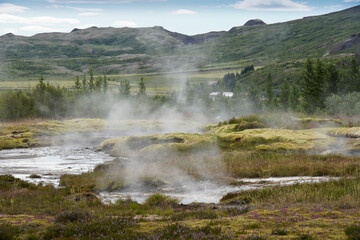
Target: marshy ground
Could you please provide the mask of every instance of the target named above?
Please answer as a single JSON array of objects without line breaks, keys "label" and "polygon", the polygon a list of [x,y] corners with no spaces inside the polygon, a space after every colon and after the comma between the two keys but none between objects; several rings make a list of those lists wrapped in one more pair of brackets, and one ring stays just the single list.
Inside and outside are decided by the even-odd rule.
[{"label": "marshy ground", "polygon": [[[251,116],[204,127],[193,123],[179,122],[174,125],[183,126],[182,133],[168,133],[161,122],[137,121],[137,134],[145,131],[147,135],[117,137],[104,140],[97,149],[110,154],[108,161],[96,166],[94,170],[75,175],[69,174],[63,175],[60,180],[61,188],[40,184],[34,184],[6,175],[0,176],[0,239],[197,239],[360,239],[360,183],[359,179],[360,159],[358,154],[360,129],[356,127],[348,128],[340,120],[326,119],[287,119],[283,116],[276,117]],[[50,145],[49,139],[56,135],[55,144],[67,142],[70,138],[60,138],[67,133],[80,132],[109,131],[117,134],[129,130],[130,122],[113,125],[103,120],[91,119],[78,119],[63,121],[31,121],[5,124],[1,125],[1,149]],[[179,199],[156,192],[165,186],[176,187],[185,177],[195,182],[208,182],[225,185],[232,189],[247,185],[262,185],[260,188],[225,193],[218,203],[201,203],[181,204]],[[153,189],[154,193],[139,204],[132,199],[123,198],[110,202],[102,202],[97,194],[103,191],[120,192],[135,186]],[[288,177],[307,176],[327,180],[309,183],[276,184],[276,179],[264,181],[251,179]]]}]

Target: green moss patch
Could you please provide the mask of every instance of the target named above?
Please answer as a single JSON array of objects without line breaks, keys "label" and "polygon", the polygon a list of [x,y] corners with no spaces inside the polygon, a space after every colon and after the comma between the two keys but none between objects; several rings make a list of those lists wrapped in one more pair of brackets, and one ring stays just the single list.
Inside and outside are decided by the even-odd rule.
[{"label": "green moss patch", "polygon": [[315,129],[309,130],[299,130],[277,129],[249,129],[241,132],[231,133],[222,133],[217,135],[217,139],[219,146],[223,149],[229,149],[234,150],[238,149],[255,150],[290,151],[294,150],[298,151],[317,150],[325,149],[334,143],[334,139],[328,136],[324,133]]},{"label": "green moss patch", "polygon": [[189,152],[212,148],[216,146],[215,141],[215,137],[211,135],[203,134],[170,133],[170,134],[147,135],[143,136],[139,136],[123,137],[111,139],[105,141],[100,145],[100,149],[104,151],[109,153],[114,156],[130,156],[140,152],[140,153],[145,155],[149,153],[156,154],[160,154],[174,151],[179,153],[184,152],[184,153]]}]

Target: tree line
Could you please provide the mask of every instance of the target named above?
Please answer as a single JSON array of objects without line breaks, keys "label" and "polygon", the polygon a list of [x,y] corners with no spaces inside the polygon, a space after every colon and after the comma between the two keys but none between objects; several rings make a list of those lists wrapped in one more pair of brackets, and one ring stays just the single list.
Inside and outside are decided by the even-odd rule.
[{"label": "tree line", "polygon": [[[243,73],[227,73],[218,84],[217,90],[220,91],[224,88],[229,91],[233,91],[235,95],[242,95],[248,97],[262,112],[275,111],[284,111],[303,112],[309,114],[317,113],[340,114],[355,114],[360,112],[360,74],[359,63],[355,56],[350,58],[345,58],[338,62],[334,62],[327,60],[315,59],[317,60],[307,59],[305,62],[302,71],[301,83],[292,82],[291,79],[283,79],[281,86],[275,88],[272,73],[268,72],[262,92],[257,82],[248,83],[246,87],[241,81]],[[335,107],[341,105],[342,108]],[[252,71],[255,69],[251,69],[247,71]]]},{"label": "tree line", "polygon": [[[111,104],[126,98],[130,100],[130,83],[126,80],[121,82],[118,93],[109,92],[107,75],[95,77],[91,69],[88,77],[85,73],[82,77],[77,76],[74,82],[73,89],[70,90],[48,82],[46,84],[42,75],[37,85],[31,90],[12,90],[0,93],[0,120],[6,121],[37,118],[56,119],[76,117],[105,117],[112,105]],[[144,79],[142,77],[139,82],[139,90],[137,96],[132,96],[138,102],[143,101],[158,102],[165,100],[161,98],[146,97],[146,88]]]},{"label": "tree line", "polygon": [[[254,66],[248,66],[240,73],[230,73],[225,75],[222,80],[218,82],[216,86],[210,86],[207,82],[193,83],[187,80],[181,92],[174,92],[167,96],[149,96],[145,93],[147,89],[144,78],[139,79],[136,95],[132,94],[130,82],[126,79],[120,82],[118,91],[109,91],[109,80],[106,75],[96,77],[91,69],[88,75],[77,76],[74,82],[73,89],[69,90],[48,82],[46,84],[42,76],[34,89],[27,91],[7,91],[0,94],[0,120],[4,121],[31,118],[40,118],[55,119],[77,117],[105,117],[111,110],[113,104],[121,105],[125,101],[132,103],[133,111],[143,116],[164,106],[175,108],[180,112],[187,114],[194,112],[210,117],[229,117],[260,112],[286,111],[301,112],[312,114],[316,113],[335,114],[360,114],[360,74],[359,63],[354,56],[335,63],[330,61],[317,59],[306,59],[302,71],[302,79],[300,83],[295,83],[288,79],[283,80],[281,86],[275,88],[272,73],[268,72],[263,89],[255,81],[245,86],[241,79],[255,71]],[[222,92],[229,91],[234,93],[233,97],[225,97],[220,94],[214,99],[210,98],[210,93],[214,91]]]}]

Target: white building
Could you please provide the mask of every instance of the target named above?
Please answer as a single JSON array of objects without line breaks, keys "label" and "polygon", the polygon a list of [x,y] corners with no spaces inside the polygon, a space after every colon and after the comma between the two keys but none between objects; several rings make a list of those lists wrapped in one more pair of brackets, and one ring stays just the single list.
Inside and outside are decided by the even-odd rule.
[{"label": "white building", "polygon": [[[214,102],[216,98],[221,95],[221,93],[219,92],[212,92],[211,91],[210,96],[213,100]],[[234,94],[232,93],[234,92],[223,92],[222,91],[222,96],[228,98],[232,98]]]}]

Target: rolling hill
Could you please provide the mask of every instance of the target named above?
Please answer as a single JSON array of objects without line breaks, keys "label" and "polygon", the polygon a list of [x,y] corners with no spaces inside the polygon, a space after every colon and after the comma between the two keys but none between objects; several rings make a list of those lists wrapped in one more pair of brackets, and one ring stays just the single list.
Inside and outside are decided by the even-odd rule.
[{"label": "rolling hill", "polygon": [[262,66],[293,61],[301,61],[308,57],[324,57],[333,58],[349,54],[360,52],[360,5],[343,11],[281,23],[267,25],[260,20],[252,20],[243,26],[235,27],[228,31],[213,32],[191,36],[169,31],[161,27],[157,26],[150,28],[101,28],[93,27],[85,29],[75,29],[69,33],[47,33],[39,34],[29,37],[17,36],[10,33],[0,36],[0,80],[25,79],[33,79],[38,78],[40,74],[55,78],[63,78],[86,73],[92,67],[96,73],[105,74],[144,73],[176,71],[184,71],[198,69],[209,69],[235,65],[242,66],[251,64]]}]

